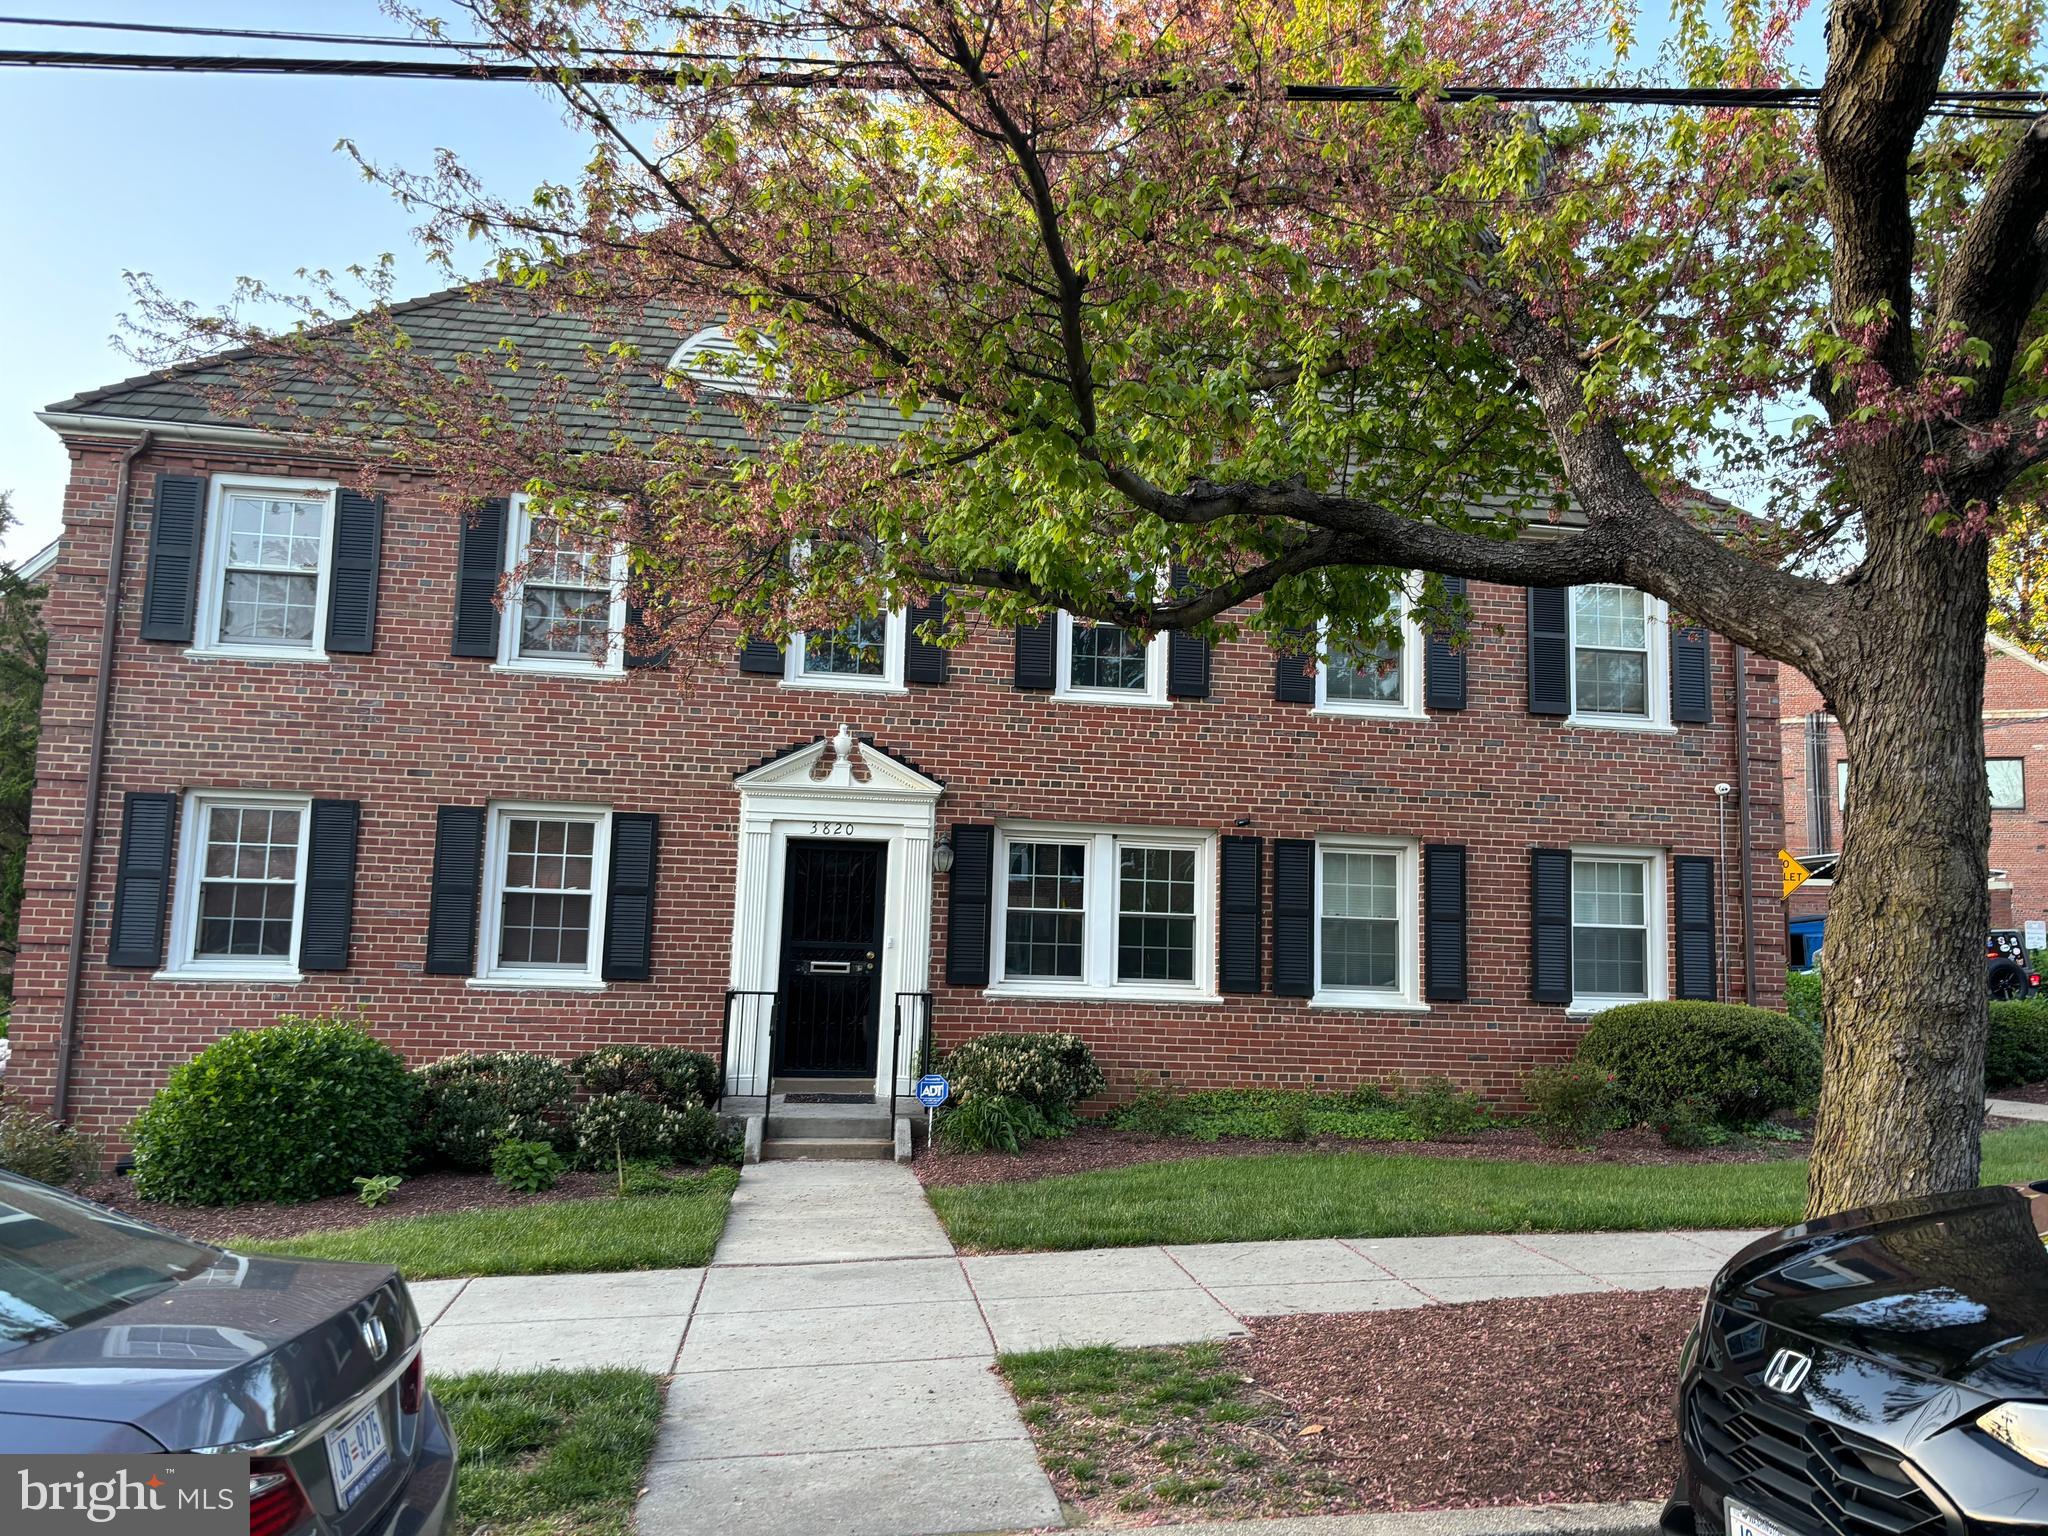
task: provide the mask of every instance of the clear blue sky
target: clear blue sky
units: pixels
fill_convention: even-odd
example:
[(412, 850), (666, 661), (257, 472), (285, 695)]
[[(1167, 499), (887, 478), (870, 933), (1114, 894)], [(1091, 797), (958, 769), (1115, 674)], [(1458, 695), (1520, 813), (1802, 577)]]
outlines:
[[(208, 304), (227, 299), (240, 275), (286, 284), (299, 267), (339, 269), (390, 252), (399, 258), (400, 292), (424, 292), (443, 284), (415, 251), (407, 215), (333, 146), (346, 135), (374, 161), (425, 169), (437, 148), (452, 148), (496, 190), (511, 195), (572, 174), (583, 149), (546, 95), (523, 86), (393, 81), (0, 70), (0, 436), (0, 490), (12, 490), (19, 525), (3, 552), (18, 559), (57, 535), (67, 462), (57, 440), (33, 415), (50, 402), (139, 372), (113, 341), (129, 297), (124, 271), (148, 272), (172, 295)], [(368, 0), (21, 0), (8, 11), (40, 16), (394, 34), (399, 28)], [(316, 46), (163, 38), (0, 26), (1, 46), (82, 50), (310, 53)], [(1818, 11), (1802, 26), (1802, 56), (1818, 62)], [(1640, 28), (1639, 52), (1655, 46), (1664, 29), (1654, 15)]]

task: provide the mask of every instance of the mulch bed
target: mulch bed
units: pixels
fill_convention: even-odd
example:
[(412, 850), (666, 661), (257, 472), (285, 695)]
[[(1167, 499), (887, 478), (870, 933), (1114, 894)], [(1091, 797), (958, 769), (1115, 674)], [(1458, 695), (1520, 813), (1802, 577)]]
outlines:
[(1032, 1143), (1019, 1153), (918, 1152), (913, 1168), (926, 1187), (977, 1185), (1030, 1180), (1108, 1168), (1201, 1157), (1343, 1152), (1517, 1161), (1552, 1164), (1614, 1164), (1636, 1166), (1671, 1164), (1761, 1162), (1804, 1154), (1806, 1144), (1737, 1139), (1721, 1146), (1683, 1152), (1666, 1147), (1653, 1132), (1643, 1129), (1609, 1133), (1591, 1150), (1547, 1145), (1535, 1130), (1519, 1127), (1499, 1128), (1429, 1143), (1403, 1143), (1320, 1137), (1301, 1142), (1243, 1139), (1204, 1142), (1084, 1125), (1065, 1138)]
[(383, 1206), (365, 1208), (351, 1192), (290, 1206), (260, 1203), (215, 1207), (182, 1207), (141, 1201), (126, 1178), (108, 1180), (85, 1191), (88, 1198), (135, 1215), (154, 1224), (205, 1242), (221, 1243), (229, 1238), (284, 1239), (312, 1232), (338, 1230), (396, 1218), (526, 1206), (564, 1200), (596, 1198), (616, 1192), (616, 1179), (603, 1173), (565, 1172), (553, 1189), (541, 1194), (525, 1194), (502, 1187), (487, 1173), (430, 1172), (408, 1177)]
[(1990, 1097), (2036, 1104), (2048, 1104), (2048, 1082), (2044, 1082), (1997, 1090)]
[(1077, 1395), (1044, 1400), (1026, 1416), (1060, 1496), (1103, 1524), (1151, 1524), (1165, 1518), (1252, 1518), (1290, 1514), (1659, 1499), (1668, 1494), (1678, 1455), (1672, 1400), (1682, 1339), (1698, 1315), (1702, 1292), (1691, 1290), (1530, 1298), (1364, 1314), (1302, 1316), (1255, 1321), (1249, 1338), (1222, 1346), (1192, 1346), (1191, 1359), (1220, 1358), (1219, 1371), (1235, 1374), (1237, 1389), (1217, 1406), (1127, 1414)]

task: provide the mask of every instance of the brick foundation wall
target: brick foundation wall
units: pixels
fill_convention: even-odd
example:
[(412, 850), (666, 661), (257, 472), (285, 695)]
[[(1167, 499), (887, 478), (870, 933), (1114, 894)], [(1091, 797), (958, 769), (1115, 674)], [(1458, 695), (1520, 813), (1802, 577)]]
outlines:
[[(1574, 727), (1526, 713), (1523, 594), (1476, 586), (1469, 709), (1413, 721), (1328, 717), (1272, 700), (1272, 655), (1254, 638), (1217, 648), (1212, 698), (1151, 708), (1079, 705), (1013, 689), (1011, 635), (979, 631), (954, 655), (948, 684), (890, 695), (797, 689), (728, 669), (693, 683), (653, 670), (600, 681), (510, 674), (448, 655), (458, 517), (422, 480), (389, 479), (376, 653), (305, 664), (195, 658), (137, 636), (154, 473), (333, 473), (332, 466), (171, 446), (138, 460), (79, 1020), (72, 1108), (81, 1124), (116, 1134), (171, 1069), (229, 1028), (269, 1023), (281, 1012), (365, 1008), (376, 1030), (414, 1060), (466, 1049), (520, 1047), (561, 1055), (631, 1040), (716, 1050), (734, 907), (738, 769), (847, 723), (945, 783), (937, 824), (1013, 819), (1159, 826), (1274, 838), (1360, 832), (1469, 846), (1471, 1001), (1408, 1014), (1326, 1011), (1268, 994), (1195, 1004), (1014, 1002), (944, 986), (947, 880), (935, 881), (931, 972), (940, 1047), (987, 1028), (1073, 1027), (1091, 1042), (1117, 1091), (1154, 1072), (1186, 1085), (1313, 1084), (1442, 1073), (1493, 1097), (1512, 1098), (1529, 1067), (1568, 1054), (1584, 1022), (1528, 1001), (1529, 847), (1607, 844), (1716, 856), (1721, 833), (1714, 784), (1735, 779), (1732, 647), (1716, 638), (1712, 658), (1713, 722), (1660, 734)], [(288, 986), (170, 981), (104, 964), (123, 793), (194, 787), (293, 790), (363, 802), (351, 969)], [(662, 816), (651, 980), (590, 993), (484, 991), (422, 970), (435, 807), (511, 798), (599, 804)], [(46, 607), (51, 663), (16, 984), (10, 1087), (46, 1101), (54, 1071), (119, 446), (75, 442), (63, 545)], [(1781, 840), (1776, 666), (1753, 657), (1748, 668), (1758, 995), (1777, 1005), (1785, 948), (1774, 853)], [(1739, 873), (1729, 868), (1729, 994), (1743, 996)]]

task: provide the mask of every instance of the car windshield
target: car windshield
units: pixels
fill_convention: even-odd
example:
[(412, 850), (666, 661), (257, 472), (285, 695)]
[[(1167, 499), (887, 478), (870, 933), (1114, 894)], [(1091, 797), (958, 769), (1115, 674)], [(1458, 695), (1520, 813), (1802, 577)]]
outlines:
[(0, 1171), (0, 1355), (117, 1312), (208, 1268), (218, 1257), (216, 1251), (27, 1180)]

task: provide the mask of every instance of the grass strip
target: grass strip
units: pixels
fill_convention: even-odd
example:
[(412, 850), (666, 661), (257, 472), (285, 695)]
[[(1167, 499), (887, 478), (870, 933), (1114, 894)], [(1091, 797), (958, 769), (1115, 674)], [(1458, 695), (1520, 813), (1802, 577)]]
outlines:
[(663, 1395), (658, 1377), (640, 1371), (612, 1369), (511, 1374), (488, 1373), (432, 1379), (432, 1391), (447, 1413), (460, 1452), (456, 1536), (631, 1536), (634, 1504), (659, 1423)]

